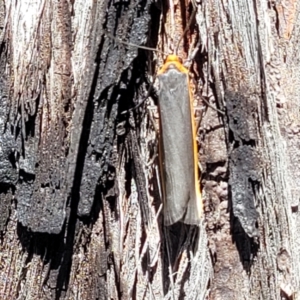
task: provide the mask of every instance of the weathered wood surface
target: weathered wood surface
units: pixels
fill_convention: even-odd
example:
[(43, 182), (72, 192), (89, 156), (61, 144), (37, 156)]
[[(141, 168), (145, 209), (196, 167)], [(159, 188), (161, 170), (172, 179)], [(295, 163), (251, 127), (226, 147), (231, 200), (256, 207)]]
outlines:
[[(174, 17), (170, 12), (167, 0), (157, 4), (150, 1), (60, 1), (0, 1), (1, 52), (0, 57), (0, 213), (1, 246), (0, 257), (0, 299), (300, 299), (300, 252), (299, 183), (300, 142), (299, 101), (299, 2), (198, 1), (195, 21), (179, 47), (179, 54), (185, 59), (197, 50), (191, 70), (193, 95), (200, 123), (198, 135), (205, 213), (199, 228), (179, 224), (169, 227), (163, 227), (158, 179), (157, 148), (157, 124), (156, 93), (152, 93), (146, 104), (127, 114), (121, 113), (143, 100), (163, 59), (162, 55), (121, 44), (105, 35), (107, 31), (118, 39), (139, 45), (154, 47), (165, 53), (174, 51), (192, 10), (191, 3), (174, 2)], [(224, 112), (218, 113), (212, 106)]]

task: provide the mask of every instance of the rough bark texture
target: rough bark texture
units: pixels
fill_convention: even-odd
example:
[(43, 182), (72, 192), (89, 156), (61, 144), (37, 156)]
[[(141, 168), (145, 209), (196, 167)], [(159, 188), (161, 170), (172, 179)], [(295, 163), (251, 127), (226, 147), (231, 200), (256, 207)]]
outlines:
[[(0, 255), (0, 299), (300, 299), (300, 235), (299, 198), (300, 128), (299, 101), (300, 83), (299, 34), (299, 2), (247, 1), (198, 1), (196, 18), (180, 43), (180, 38), (192, 13), (192, 4), (182, 1), (144, 1), (28, 0), (24, 1), (0, 0), (0, 213), (1, 246)], [(165, 53), (177, 51), (185, 59), (193, 57), (191, 87), (199, 120), (198, 139), (205, 212), (200, 226), (189, 226), (179, 223), (164, 228), (158, 178), (156, 93), (153, 89), (146, 103), (135, 110), (124, 112), (144, 99), (163, 60), (163, 55), (125, 45), (117, 40), (155, 48)]]

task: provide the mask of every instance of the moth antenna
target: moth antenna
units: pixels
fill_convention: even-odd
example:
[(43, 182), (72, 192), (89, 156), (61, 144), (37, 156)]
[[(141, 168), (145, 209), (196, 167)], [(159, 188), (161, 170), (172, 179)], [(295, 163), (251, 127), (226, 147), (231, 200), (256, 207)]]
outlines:
[(179, 53), (178, 52), (179, 47), (180, 43), (185, 35), (186, 35), (187, 31), (189, 30), (195, 16), (197, 11), (196, 6), (195, 8), (194, 3), (192, 0), (193, 6), (193, 11), (188, 23), (187, 24), (185, 27), (184, 31), (179, 40), (175, 49), (175, 54)]
[(174, 39), (175, 33), (175, 17), (174, 8), (174, 4), (173, 0), (169, 0), (170, 17), (171, 29), (171, 33), (170, 33), (172, 44)]
[(189, 29), (191, 25), (191, 23), (192, 23), (197, 11), (196, 7), (193, 1), (192, 0), (193, 11), (191, 16), (186, 27), (185, 28), (185, 29), (179, 40), (175, 49), (175, 54), (177, 55), (180, 43), (185, 35)]
[(162, 54), (163, 56), (167, 56), (167, 54), (161, 51), (154, 48), (138, 45), (124, 41), (117, 39), (116, 37), (105, 31), (104, 34), (108, 37), (112, 39), (116, 42), (120, 44), (123, 44), (132, 47), (134, 47), (142, 49), (156, 52)]

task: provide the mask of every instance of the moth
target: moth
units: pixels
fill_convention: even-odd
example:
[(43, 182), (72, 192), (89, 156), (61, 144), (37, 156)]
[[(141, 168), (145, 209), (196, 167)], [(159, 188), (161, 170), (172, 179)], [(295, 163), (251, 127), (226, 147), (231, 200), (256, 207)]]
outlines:
[(159, 86), (158, 102), (159, 109), (160, 123), (159, 157), (160, 171), (164, 208), (164, 224), (168, 226), (180, 221), (187, 224), (199, 224), (203, 209), (202, 200), (199, 183), (198, 160), (198, 152), (196, 138), (195, 122), (189, 84), (189, 73), (188, 69), (184, 67), (180, 58), (176, 55), (168, 55), (164, 64), (158, 72)]

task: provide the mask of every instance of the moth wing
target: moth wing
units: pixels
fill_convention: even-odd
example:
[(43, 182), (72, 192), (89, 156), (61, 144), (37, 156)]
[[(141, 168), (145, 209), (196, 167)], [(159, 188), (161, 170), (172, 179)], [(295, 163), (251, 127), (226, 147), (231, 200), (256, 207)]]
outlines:
[(180, 220), (188, 224), (197, 224), (199, 221), (199, 214), (197, 201), (199, 201), (196, 190), (195, 173), (194, 139), (193, 134), (191, 106), (188, 84), (188, 75), (173, 68), (164, 73), (159, 76), (160, 84), (159, 105), (160, 115), (161, 133), (160, 150), (163, 192), (164, 196), (164, 219), (165, 225), (171, 225)]

